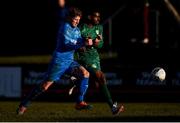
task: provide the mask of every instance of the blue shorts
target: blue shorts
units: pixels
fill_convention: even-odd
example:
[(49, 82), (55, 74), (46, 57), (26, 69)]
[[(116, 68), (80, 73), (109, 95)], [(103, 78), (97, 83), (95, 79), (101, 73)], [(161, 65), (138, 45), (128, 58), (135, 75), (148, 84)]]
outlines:
[(62, 60), (62, 58), (58, 57), (54, 57), (53, 55), (53, 57), (50, 64), (49, 63), (49, 67), (45, 77), (45, 81), (51, 81), (55, 82), (59, 80), (63, 74), (66, 74), (73, 75), (73, 71), (76, 71), (74, 70), (80, 67), (80, 64), (77, 62), (73, 60)]

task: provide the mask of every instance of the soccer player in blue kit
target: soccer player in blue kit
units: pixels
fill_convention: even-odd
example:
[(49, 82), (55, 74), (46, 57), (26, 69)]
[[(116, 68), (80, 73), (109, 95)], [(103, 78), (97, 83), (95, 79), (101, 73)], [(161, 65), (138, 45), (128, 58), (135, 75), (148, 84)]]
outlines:
[(24, 114), (31, 101), (44, 92), (55, 82), (56, 82), (60, 79), (63, 74), (69, 74), (76, 77), (79, 80), (78, 85), (78, 96), (76, 102), (75, 108), (78, 110), (85, 109), (91, 109), (92, 107), (91, 105), (87, 104), (84, 100), (84, 96), (88, 87), (89, 76), (89, 72), (82, 66), (77, 63), (74, 59), (74, 54), (75, 50), (85, 45), (85, 44), (81, 36), (81, 34), (79, 28), (77, 27), (79, 23), (82, 16), (82, 12), (77, 8), (72, 7), (68, 9), (67, 21), (64, 22), (60, 27), (58, 32), (57, 41), (57, 45), (53, 53), (51, 61), (49, 65), (47, 73), (45, 75), (44, 80), (29, 93), (21, 102), (17, 110), (17, 114)]

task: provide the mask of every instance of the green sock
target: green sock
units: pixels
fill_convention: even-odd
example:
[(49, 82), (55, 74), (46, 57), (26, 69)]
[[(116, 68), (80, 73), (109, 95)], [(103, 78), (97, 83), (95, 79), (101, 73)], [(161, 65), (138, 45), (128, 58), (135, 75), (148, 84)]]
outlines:
[(109, 91), (106, 84), (102, 84), (104, 85), (99, 85), (101, 86), (101, 90), (105, 97), (107, 102), (111, 109), (112, 105), (113, 107), (113, 102)]

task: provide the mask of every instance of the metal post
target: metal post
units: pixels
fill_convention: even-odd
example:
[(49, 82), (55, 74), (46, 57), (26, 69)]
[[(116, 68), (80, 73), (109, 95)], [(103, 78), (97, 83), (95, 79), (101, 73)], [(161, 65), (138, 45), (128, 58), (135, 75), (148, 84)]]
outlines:
[(155, 15), (155, 21), (156, 19), (155, 24), (156, 24), (155, 28), (156, 30), (155, 31), (155, 35), (156, 37), (155, 38), (156, 46), (154, 47), (159, 48), (159, 11), (157, 9), (155, 12), (156, 17)]

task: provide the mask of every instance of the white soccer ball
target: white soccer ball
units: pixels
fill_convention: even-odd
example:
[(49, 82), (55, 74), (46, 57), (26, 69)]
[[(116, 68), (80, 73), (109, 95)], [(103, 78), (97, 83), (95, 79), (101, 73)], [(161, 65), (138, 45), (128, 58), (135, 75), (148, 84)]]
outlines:
[(160, 67), (155, 67), (157, 68), (154, 68), (152, 72), (153, 76), (154, 76), (160, 80), (160, 81), (164, 81), (166, 77), (166, 73), (164, 69)]

